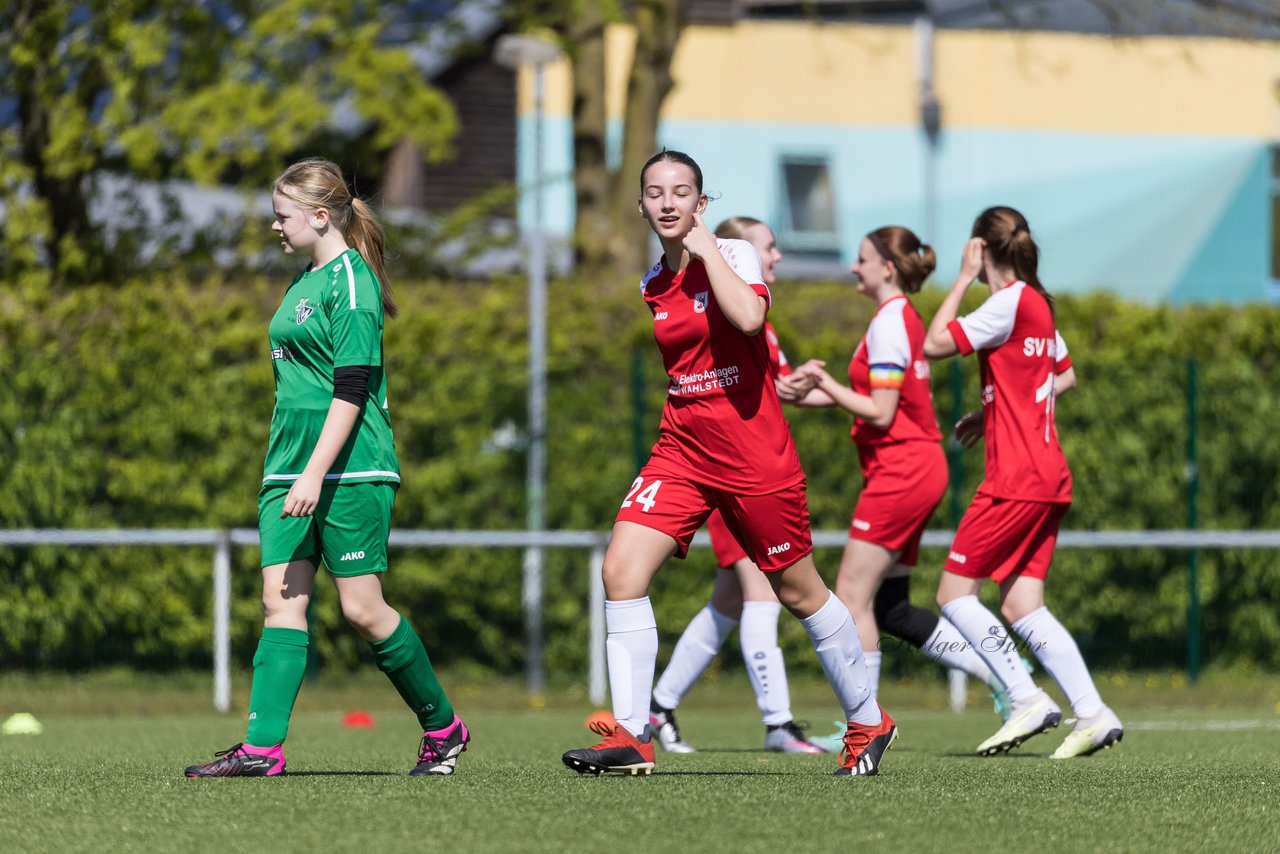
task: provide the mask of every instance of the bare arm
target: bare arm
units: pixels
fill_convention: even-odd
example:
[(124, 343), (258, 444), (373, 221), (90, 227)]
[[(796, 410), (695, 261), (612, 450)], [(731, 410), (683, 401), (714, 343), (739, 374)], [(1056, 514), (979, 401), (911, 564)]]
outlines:
[(983, 241), (979, 238), (971, 238), (965, 246), (961, 270), (955, 282), (930, 322), (923, 346), (924, 355), (932, 360), (952, 356), (960, 351), (948, 327), (949, 323), (957, 318), (959, 308), (969, 287), (976, 279), (982, 268)]
[(829, 395), (837, 405), (879, 430), (888, 429), (895, 417), (900, 397), (900, 389), (873, 389), (869, 396), (856, 393), (852, 389), (837, 382), (828, 376), (817, 388)]
[(900, 396), (899, 389), (874, 389), (870, 396), (857, 393), (850, 388), (837, 381), (826, 372), (821, 361), (811, 360), (799, 368), (793, 376), (816, 379), (816, 386), (802, 398), (794, 401), (797, 405), (810, 407), (837, 406), (881, 430), (886, 429), (891, 425), (895, 416)]
[(816, 389), (817, 378), (809, 373), (792, 373), (774, 378), (775, 389), (781, 401), (800, 407), (811, 408), (831, 407), (835, 405), (826, 394)]
[(1077, 383), (1076, 374), (1073, 367), (1069, 367), (1064, 371), (1055, 375), (1054, 384), (1054, 391), (1055, 397), (1060, 396), (1065, 392), (1076, 387)]

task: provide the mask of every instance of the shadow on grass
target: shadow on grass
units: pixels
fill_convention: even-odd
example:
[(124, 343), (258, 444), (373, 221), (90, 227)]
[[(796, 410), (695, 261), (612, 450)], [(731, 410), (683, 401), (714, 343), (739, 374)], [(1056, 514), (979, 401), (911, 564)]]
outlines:
[(408, 776), (406, 775), (400, 775), (393, 772), (380, 771), (301, 771), (297, 772), (289, 771), (284, 775), (289, 777), (354, 776)]
[(1004, 759), (1046, 759), (1049, 753), (1004, 753), (991, 756), (984, 756), (974, 752), (946, 752), (946, 753), (937, 754), (942, 757), (951, 758), (964, 758), (983, 759), (995, 762)]
[(695, 777), (721, 777), (742, 776), (747, 777), (770, 776), (794, 776), (794, 772), (776, 771), (718, 771), (714, 770), (708, 771), (670, 771), (664, 770), (653, 773), (654, 777), (690, 776)]

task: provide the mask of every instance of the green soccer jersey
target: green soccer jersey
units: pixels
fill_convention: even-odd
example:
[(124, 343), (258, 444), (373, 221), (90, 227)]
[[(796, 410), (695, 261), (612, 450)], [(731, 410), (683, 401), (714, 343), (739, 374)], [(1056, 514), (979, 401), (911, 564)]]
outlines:
[(276, 391), (269, 446), (264, 465), (264, 485), (289, 485), (302, 473), (315, 447), (333, 399), (335, 367), (369, 366), (369, 397), (349, 439), (326, 476), (326, 482), (400, 482), (399, 470), (388, 408), (382, 349), (383, 309), (379, 281), (356, 250), (350, 248), (322, 268), (305, 271), (294, 279), (268, 328)]

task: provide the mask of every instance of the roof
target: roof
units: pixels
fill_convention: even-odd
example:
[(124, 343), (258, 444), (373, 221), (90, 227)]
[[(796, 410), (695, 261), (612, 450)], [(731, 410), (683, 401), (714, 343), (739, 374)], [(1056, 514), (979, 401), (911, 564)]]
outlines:
[(389, 22), (387, 37), (394, 42), (399, 38), (401, 32), (410, 33), (416, 27), (420, 34), (422, 22), (430, 24), (425, 36), (419, 40), (409, 42), (407, 46), (417, 65), (429, 79), (434, 79), (451, 67), (463, 51), (485, 42), (503, 28), (502, 4), (497, 0), (467, 0), (463, 2), (442, 2), (438, 0), (417, 0), (408, 4), (400, 16), (400, 21)]
[(1275, 0), (929, 0), (928, 5), (938, 27), (958, 29), (1020, 29), (1122, 35), (1179, 35), (1266, 39), (1280, 39), (1280, 3)]
[(947, 29), (1010, 29), (1116, 35), (1177, 35), (1264, 39), (1280, 39), (1280, 0), (738, 0), (744, 17), (769, 18), (811, 18), (902, 25), (927, 14), (937, 27)]

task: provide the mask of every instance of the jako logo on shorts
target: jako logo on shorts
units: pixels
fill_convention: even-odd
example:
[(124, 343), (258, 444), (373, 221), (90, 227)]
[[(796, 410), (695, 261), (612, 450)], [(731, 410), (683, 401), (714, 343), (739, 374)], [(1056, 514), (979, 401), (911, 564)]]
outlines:
[(343, 555), (341, 559), (343, 561), (365, 559), (365, 551), (355, 551), (353, 552), (348, 552)]
[(966, 564), (966, 555), (954, 551), (950, 551), (948, 557), (957, 563), (962, 564)]
[(787, 542), (780, 545), (770, 546), (767, 551), (767, 555), (771, 556), (789, 551), (791, 547), (791, 542)]

